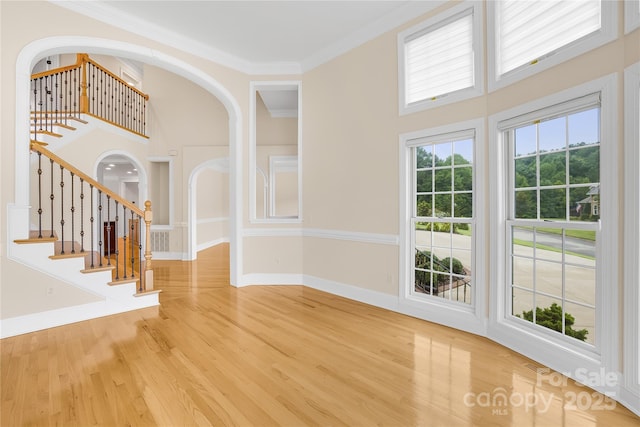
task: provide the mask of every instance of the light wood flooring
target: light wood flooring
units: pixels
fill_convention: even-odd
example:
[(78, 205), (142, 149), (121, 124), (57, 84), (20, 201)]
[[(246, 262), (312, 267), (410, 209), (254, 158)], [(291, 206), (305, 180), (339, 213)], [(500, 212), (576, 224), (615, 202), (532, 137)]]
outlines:
[[(228, 285), (228, 245), (221, 245), (201, 252), (195, 262), (153, 261), (156, 288), (162, 289), (161, 306), (69, 325), (1, 340), (1, 423), (2, 427), (30, 425), (109, 426), (131, 425), (344, 426), (640, 426), (640, 419), (624, 408), (569, 380), (561, 387), (554, 386), (548, 375), (537, 381), (535, 362), (483, 338), (300, 286), (256, 286), (237, 289)], [(533, 402), (533, 395), (538, 400), (534, 408), (525, 406), (522, 399)], [(589, 395), (591, 400), (586, 410), (578, 409)], [(504, 406), (500, 396), (512, 401)]]

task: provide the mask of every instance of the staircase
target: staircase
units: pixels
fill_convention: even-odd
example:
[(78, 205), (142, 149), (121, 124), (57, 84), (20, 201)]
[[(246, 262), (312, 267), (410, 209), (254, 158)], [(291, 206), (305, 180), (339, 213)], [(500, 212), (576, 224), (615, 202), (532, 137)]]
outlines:
[(86, 293), (93, 302), (6, 319), (2, 319), (1, 338), (87, 319), (158, 305), (160, 290), (153, 290), (153, 273), (151, 266), (150, 226), (152, 221), (151, 202), (146, 201), (144, 211), (56, 155), (46, 147), (57, 148), (72, 138), (74, 133), (88, 132), (92, 121), (143, 137), (147, 96), (134, 89), (84, 55), (78, 55), (78, 64), (34, 75), (32, 79), (31, 168), (30, 210), (27, 218), (14, 218), (10, 211), (9, 224), (30, 224), (29, 237), (14, 238), (8, 248), (8, 258)]

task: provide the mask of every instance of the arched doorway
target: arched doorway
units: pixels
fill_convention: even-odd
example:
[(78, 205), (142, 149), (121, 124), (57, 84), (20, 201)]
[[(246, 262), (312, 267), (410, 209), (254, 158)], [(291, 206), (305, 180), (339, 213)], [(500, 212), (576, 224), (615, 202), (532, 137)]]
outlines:
[[(69, 37), (52, 37), (34, 41), (22, 49), (17, 59), (16, 88), (17, 107), (16, 112), (16, 141), (15, 145), (16, 165), (15, 198), (16, 205), (28, 210), (29, 202), (29, 147), (24, 142), (24, 135), (29, 135), (29, 117), (30, 113), (29, 102), (30, 72), (37, 61), (44, 57), (57, 54), (94, 51), (104, 54), (129, 58), (156, 66), (172, 72), (193, 82), (216, 97), (224, 106), (229, 116), (229, 229), (230, 251), (230, 281), (233, 286), (242, 286), (242, 184), (241, 180), (242, 162), (241, 110), (234, 96), (220, 83), (207, 73), (181, 60), (159, 51), (124, 42), (89, 37), (71, 36)], [(19, 223), (19, 232), (28, 235), (28, 223)]]

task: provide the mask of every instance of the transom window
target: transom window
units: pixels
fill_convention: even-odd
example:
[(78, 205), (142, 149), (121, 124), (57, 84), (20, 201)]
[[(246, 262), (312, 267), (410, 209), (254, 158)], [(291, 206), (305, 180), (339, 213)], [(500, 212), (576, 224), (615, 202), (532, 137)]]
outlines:
[(569, 0), (497, 0), (487, 2), (488, 23), (489, 69), (491, 76), (489, 83), (490, 90), (495, 90), (549, 68), (617, 39), (618, 2), (612, 1), (590, 0), (575, 1)]
[(438, 298), (465, 304), (472, 304), (473, 260), (473, 231), (474, 227), (473, 204), (473, 169), (474, 131), (464, 131), (432, 140), (422, 139), (413, 149), (413, 183), (412, 248), (415, 261), (413, 271), (413, 294)]
[(480, 94), (482, 85), (481, 62), (482, 58), (481, 39), (481, 20), (482, 8), (475, 3), (468, 2), (455, 6), (443, 13), (403, 32), (398, 35), (400, 108), (401, 113), (413, 112), (450, 102), (454, 102)]
[(512, 315), (570, 338), (594, 345), (596, 341), (597, 247), (600, 227), (599, 219), (602, 207), (600, 203), (600, 109), (598, 96), (594, 95), (535, 113), (540, 118), (521, 117), (518, 124), (505, 128), (508, 145), (510, 164), (509, 178), (510, 202), (507, 223), (509, 240), (511, 309)]

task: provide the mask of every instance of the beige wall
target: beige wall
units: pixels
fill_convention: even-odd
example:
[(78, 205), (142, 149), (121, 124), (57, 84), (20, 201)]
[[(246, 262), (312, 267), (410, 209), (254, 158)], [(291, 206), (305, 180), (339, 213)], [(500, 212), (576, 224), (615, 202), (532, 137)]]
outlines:
[[(478, 118), (488, 119), (490, 115), (595, 79), (613, 73), (618, 73), (620, 110), (618, 126), (620, 157), (622, 153), (622, 94), (622, 74), (625, 67), (640, 60), (638, 30), (624, 37), (621, 15), (618, 40), (500, 90), (472, 99), (403, 116), (398, 114), (397, 47), (397, 33), (449, 7), (445, 5), (432, 13), (409, 23), (306, 73), (303, 77), (305, 122), (303, 128), (303, 203), (305, 227), (393, 235), (399, 234), (399, 135), (405, 133)], [(367, 270), (370, 257), (353, 257), (353, 262), (345, 264), (340, 257), (319, 255), (345, 252), (345, 242), (305, 238), (304, 273), (340, 283), (353, 283), (353, 272)], [(389, 286), (386, 271), (357, 286), (398, 295), (399, 287), (397, 281)], [(371, 244), (360, 249), (379, 263), (389, 265), (390, 274), (397, 280), (397, 259), (380, 259), (379, 245)], [(489, 205), (480, 217), (485, 219), (484, 228), (489, 226)], [(489, 158), (486, 158), (484, 181), (488, 183)], [(490, 141), (483, 148), (487, 153)]]

